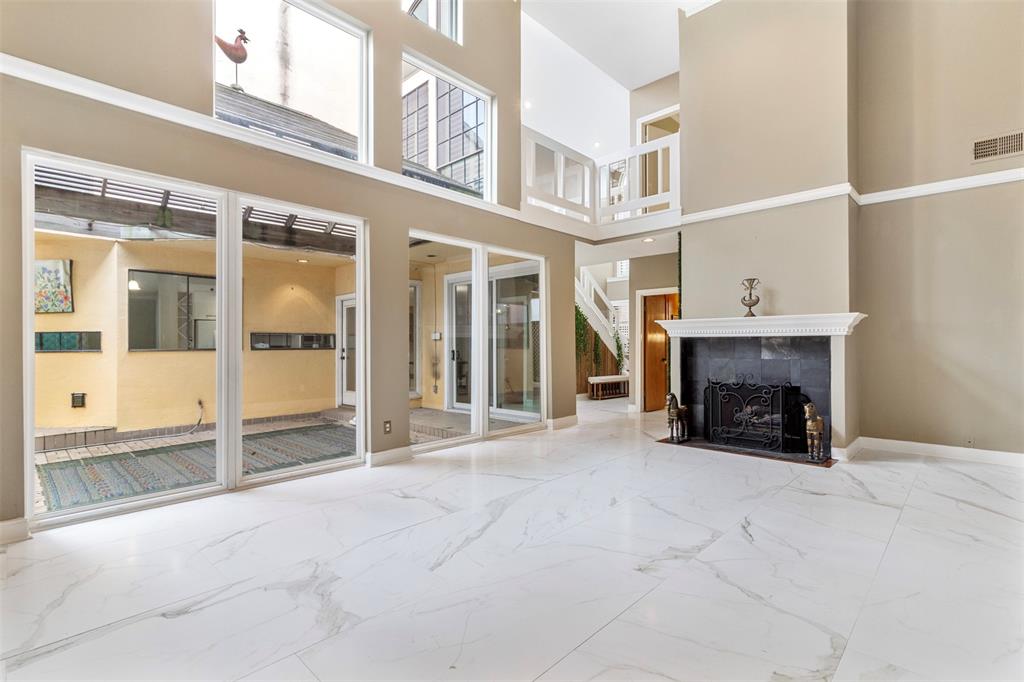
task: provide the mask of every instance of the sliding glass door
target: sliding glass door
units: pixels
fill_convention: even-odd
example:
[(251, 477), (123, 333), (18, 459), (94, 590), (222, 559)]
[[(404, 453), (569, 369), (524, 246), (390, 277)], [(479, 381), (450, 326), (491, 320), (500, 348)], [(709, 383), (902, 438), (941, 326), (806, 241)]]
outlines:
[(409, 377), (410, 381), (410, 439), (413, 446), (480, 435), (481, 429), (477, 412), (479, 387), (475, 376), (480, 359), (475, 347), (480, 337), (477, 291), (473, 284), (473, 269), (477, 261), (478, 249), (434, 238), (411, 236), (409, 249), (410, 309)]
[(540, 421), (542, 410), (542, 376), (543, 330), (540, 261), (490, 251), (488, 257), (489, 297), (488, 371), (489, 431), (498, 431)]
[(450, 382), (449, 380), (449, 400), (455, 408), (469, 410), (472, 403), (472, 361), (473, 331), (472, 326), (473, 314), (472, 283), (454, 280), (450, 282), (448, 287), (449, 323), (448, 337), (450, 341), (448, 357)]
[(34, 430), (32, 446), (34, 500), (28, 514), (44, 519), (216, 486), (224, 480), (224, 445), (218, 416), (219, 400), (218, 364), (224, 352), (219, 340), (222, 287), (217, 256), (217, 240), (223, 233), (221, 195), (197, 187), (131, 176), (112, 169), (47, 159), (33, 164), (34, 183), (26, 200), (33, 202), (31, 246), (34, 252), (33, 330), (35, 346), (33, 393)]
[(363, 273), (358, 257), (363, 221), (100, 164), (33, 152), (26, 155), (31, 180), (22, 197), (33, 218), (24, 226), (24, 249), (33, 283), (26, 292), (25, 338), (36, 350), (28, 363), (24, 407), (35, 429), (26, 439), (29, 487), (34, 491), (25, 513), (37, 526), (102, 513), (113, 507), (136, 507), (245, 485), (250, 479), (359, 462), (363, 457), (362, 400)]
[(241, 454), (242, 480), (307, 467), (361, 461), (356, 432), (358, 359), (357, 352), (357, 292), (342, 290), (356, 280), (356, 227), (340, 218), (314, 213), (307, 209), (272, 203), (255, 203), (242, 206), (242, 416)]

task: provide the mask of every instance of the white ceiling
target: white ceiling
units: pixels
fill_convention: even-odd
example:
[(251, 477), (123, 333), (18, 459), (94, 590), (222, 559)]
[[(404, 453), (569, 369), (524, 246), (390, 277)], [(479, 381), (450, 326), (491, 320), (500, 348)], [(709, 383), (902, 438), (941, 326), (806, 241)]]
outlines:
[(625, 87), (631, 90), (676, 72), (679, 68), (678, 12), (681, 8), (690, 15), (712, 3), (707, 0), (523, 0), (523, 10), (574, 49)]
[[(676, 252), (677, 248), (677, 228), (671, 230), (658, 233), (649, 233), (628, 239), (596, 245), (588, 244), (579, 241), (575, 242), (575, 266), (593, 265), (621, 260)], [(654, 238), (653, 242), (643, 242), (643, 238)]]

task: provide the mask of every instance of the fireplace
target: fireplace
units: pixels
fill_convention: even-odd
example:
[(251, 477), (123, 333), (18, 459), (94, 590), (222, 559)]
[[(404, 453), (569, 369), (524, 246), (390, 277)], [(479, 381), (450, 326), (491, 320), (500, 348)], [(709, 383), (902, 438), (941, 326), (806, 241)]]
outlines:
[(752, 383), (743, 379), (735, 382), (715, 381), (709, 377), (704, 392), (704, 439), (712, 444), (776, 453), (808, 453), (804, 429), (803, 406), (808, 400), (797, 387), (789, 383), (781, 384)]
[(668, 331), (672, 343), (671, 356), (672, 392), (676, 394), (680, 405), (687, 408), (689, 432), (693, 437), (688, 445), (802, 462), (814, 460), (808, 454), (804, 405), (812, 401), (825, 426), (821, 438), (823, 459), (845, 455), (849, 404), (845, 374), (849, 356), (846, 338), (865, 316), (858, 313), (701, 319), (658, 321)]

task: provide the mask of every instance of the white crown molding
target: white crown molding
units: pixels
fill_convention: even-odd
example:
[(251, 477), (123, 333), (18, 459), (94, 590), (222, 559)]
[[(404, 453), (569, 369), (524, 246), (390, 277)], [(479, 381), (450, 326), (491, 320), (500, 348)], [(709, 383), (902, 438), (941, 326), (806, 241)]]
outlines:
[(769, 209), (810, 202), (839, 196), (850, 195), (855, 191), (849, 182), (845, 182), (823, 187), (741, 203), (713, 209), (683, 214), (681, 224), (685, 225), (713, 220)]
[(573, 236), (582, 241), (597, 244), (644, 236), (652, 232), (759, 211), (847, 195), (860, 205), (867, 205), (1024, 180), (1024, 167), (865, 194), (861, 194), (848, 182), (691, 213), (666, 211), (612, 224), (596, 225), (573, 221), (554, 214), (547, 216), (533, 210), (524, 211), (474, 198), (411, 178), (396, 172), (296, 145), (219, 120), (210, 115), (184, 108), (0, 52), (0, 74), (6, 75), (166, 121), (386, 183), (518, 221)]
[(670, 338), (729, 337), (824, 336), (844, 336), (852, 334), (854, 327), (867, 316), (862, 313), (848, 313), (762, 316), (758, 317), (710, 318), (694, 319), (664, 320), (657, 321), (668, 333)]
[[(1024, 453), (1018, 452), (988, 450), (938, 444), (913, 442), (860, 436), (841, 453), (843, 457), (835, 457), (845, 461), (853, 460), (859, 453), (869, 451), (943, 458), (1014, 467), (1024, 467)], [(838, 448), (832, 448), (834, 457)]]
[(25, 540), (31, 537), (27, 520), (26, 518), (18, 518), (9, 520), (0, 521), (0, 546), (19, 541)]
[(962, 177), (860, 195), (853, 191), (851, 195), (859, 205), (868, 205), (982, 187), (1020, 181), (1024, 181), (1024, 168), (1016, 168), (1006, 170)]

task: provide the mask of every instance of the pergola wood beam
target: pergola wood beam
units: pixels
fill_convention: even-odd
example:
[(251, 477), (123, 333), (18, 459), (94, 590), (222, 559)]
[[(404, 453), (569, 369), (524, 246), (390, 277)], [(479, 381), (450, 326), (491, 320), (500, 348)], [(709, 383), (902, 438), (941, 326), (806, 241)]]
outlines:
[[(40, 186), (36, 186), (36, 212), (130, 226), (155, 226), (159, 206)], [(243, 239), (261, 242), (268, 245), (320, 251), (350, 256), (355, 254), (355, 237), (337, 233), (327, 234), (250, 221), (247, 212), (243, 217)], [(213, 215), (172, 207), (173, 231), (203, 237), (216, 237), (216, 221)]]

